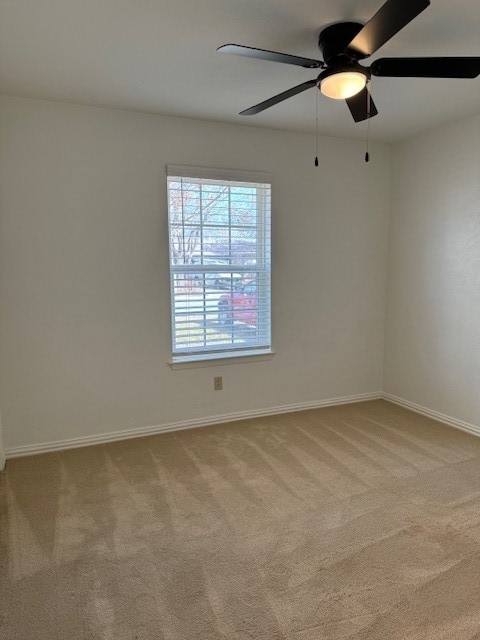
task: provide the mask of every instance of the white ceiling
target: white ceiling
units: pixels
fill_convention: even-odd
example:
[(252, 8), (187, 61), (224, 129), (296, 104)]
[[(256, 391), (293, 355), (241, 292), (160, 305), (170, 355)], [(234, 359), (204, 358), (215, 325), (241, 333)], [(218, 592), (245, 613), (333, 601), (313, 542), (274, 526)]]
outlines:
[[(239, 111), (315, 76), (314, 71), (288, 65), (218, 54), (215, 49), (223, 43), (237, 43), (311, 57), (320, 57), (316, 42), (321, 26), (341, 20), (367, 21), (382, 4), (381, 0), (170, 0), (0, 0), (0, 93), (236, 123), (295, 131), (314, 131), (316, 90), (310, 90), (256, 116), (237, 116)], [(380, 115), (371, 121), (371, 136), (376, 140), (396, 141), (421, 131), (480, 111), (480, 80), (434, 80), (373, 78), (372, 89)], [(372, 58), (389, 56), (480, 55), (480, 0), (431, 0), (430, 6)], [(344, 104), (321, 97), (319, 101), (319, 129), (321, 134), (344, 137), (365, 137), (366, 124), (354, 124)]]

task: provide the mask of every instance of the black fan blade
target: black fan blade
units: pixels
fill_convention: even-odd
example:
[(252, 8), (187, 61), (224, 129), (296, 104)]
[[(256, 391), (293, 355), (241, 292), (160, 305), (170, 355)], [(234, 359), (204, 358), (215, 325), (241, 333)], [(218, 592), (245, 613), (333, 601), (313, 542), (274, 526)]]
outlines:
[(237, 55), (254, 58), (295, 65), (307, 68), (321, 68), (325, 65), (323, 62), (316, 60), (277, 52), (234, 44), (227, 44), (217, 48), (218, 52)]
[(385, 58), (377, 60), (371, 65), (371, 73), (376, 76), (401, 77), (448, 78), (474, 78), (480, 75), (480, 57), (426, 57), (424, 58)]
[(281, 93), (267, 100), (240, 112), (240, 115), (254, 115), (289, 98), (317, 85), (317, 80), (310, 80)]
[(373, 117), (379, 113), (367, 88), (365, 87), (362, 91), (348, 99), (346, 101), (353, 118), (355, 122), (360, 122), (365, 120), (369, 117)]
[(348, 46), (349, 49), (353, 49), (366, 57), (370, 56), (424, 10), (429, 6), (431, 0), (388, 0), (363, 28), (359, 32)]

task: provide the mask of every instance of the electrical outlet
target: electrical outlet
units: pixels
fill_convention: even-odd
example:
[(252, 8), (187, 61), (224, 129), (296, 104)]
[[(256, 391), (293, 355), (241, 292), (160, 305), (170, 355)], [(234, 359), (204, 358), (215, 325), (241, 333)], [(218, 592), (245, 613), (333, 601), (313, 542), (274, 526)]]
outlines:
[(219, 377), (214, 377), (214, 390), (217, 391), (223, 390), (223, 380), (221, 376), (217, 376)]

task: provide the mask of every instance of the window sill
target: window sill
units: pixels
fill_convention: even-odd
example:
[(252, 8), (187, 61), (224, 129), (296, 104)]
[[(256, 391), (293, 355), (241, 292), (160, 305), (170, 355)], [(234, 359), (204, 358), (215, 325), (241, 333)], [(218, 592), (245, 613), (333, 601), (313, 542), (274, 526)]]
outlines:
[(219, 366), (235, 364), (242, 364), (251, 362), (266, 361), (271, 359), (275, 356), (275, 351), (260, 351), (256, 352), (250, 352), (242, 354), (223, 355), (221, 356), (216, 355), (204, 356), (192, 356), (186, 357), (180, 360), (170, 360), (168, 363), (172, 370), (185, 369)]

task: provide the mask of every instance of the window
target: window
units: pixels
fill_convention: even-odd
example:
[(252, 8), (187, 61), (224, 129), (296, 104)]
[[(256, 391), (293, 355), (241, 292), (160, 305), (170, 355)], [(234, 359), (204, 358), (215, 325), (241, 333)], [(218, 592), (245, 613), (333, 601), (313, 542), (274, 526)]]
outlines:
[(271, 187), (268, 175), (251, 172), (228, 171), (172, 166), (167, 166), (168, 199), (173, 362), (271, 353), (270, 272), (271, 261), (270, 240), (270, 215)]

